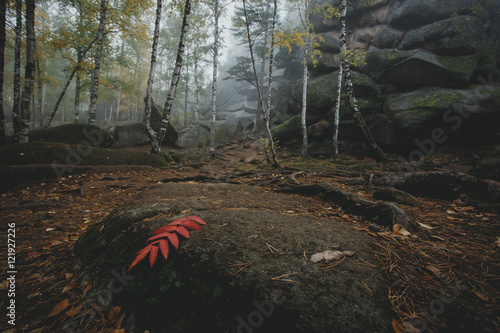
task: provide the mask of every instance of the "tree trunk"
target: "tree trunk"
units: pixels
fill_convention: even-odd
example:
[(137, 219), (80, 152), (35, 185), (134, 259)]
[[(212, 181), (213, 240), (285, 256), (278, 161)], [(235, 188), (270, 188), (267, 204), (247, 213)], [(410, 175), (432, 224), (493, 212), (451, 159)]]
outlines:
[(26, 0), (26, 37), (27, 35), (26, 44), (26, 55), (25, 78), (23, 91), (21, 97), (20, 114), (21, 122), (21, 126), (19, 134), (19, 143), (27, 143), (29, 140), (30, 110), (31, 95), (33, 90), (35, 71), (35, 0)]
[(79, 112), (78, 113), (79, 104), (80, 84), (80, 80), (78, 72), (81, 69), (80, 64), (83, 59), (87, 53), (92, 47), (93, 43), (97, 41), (96, 37), (89, 45), (86, 50), (79, 54), (77, 58), (78, 58), (78, 62), (69, 77), (64, 86), (62, 91), (57, 100), (53, 110), (49, 117), (46, 124), (44, 128), (48, 128), (51, 124), (68, 88), (75, 74), (77, 74), (77, 84), (75, 90), (76, 90), (75, 95), (75, 123), (78, 122), (78, 118)]
[(0, 145), (5, 143), (6, 139), (5, 126), (5, 119), (3, 105), (3, 97), (4, 75), (5, 52), (6, 36), (6, 10), (7, 0), (5, 1), (1, 1), (0, 6)]
[[(264, 37), (264, 47), (261, 66), (260, 85), (262, 88), (264, 83), (265, 67), (267, 55), (266, 44), (267, 46), (268, 34), (268, 30), (269, 18), (266, 23), (266, 25)], [(255, 132), (258, 133), (260, 132), (261, 120), (261, 115), (263, 111), (264, 107), (264, 106), (259, 103), (258, 102), (256, 120)]]
[(38, 60), (36, 64), (37, 72), (38, 96), (38, 127), (41, 128), (43, 127), (43, 117), (44, 109), (45, 89), (45, 84), (44, 84), (41, 76), (41, 72)]
[(354, 94), (354, 90), (349, 67), (346, 57), (347, 46), (346, 33), (346, 17), (347, 11), (346, 4), (346, 0), (340, 0), (339, 4), (340, 20), (341, 63), (343, 70), (343, 75), (346, 86), (346, 92), (353, 116), (354, 120), (361, 131), (366, 142), (373, 154), (375, 159), (379, 162), (386, 162), (387, 158), (384, 152), (383, 152), (375, 141), (368, 128), (359, 110), (356, 99)]
[(151, 140), (151, 144), (152, 148), (151, 152), (157, 154), (161, 154), (161, 150), (160, 146), (158, 142), (157, 135), (151, 126), (150, 120), (151, 118), (152, 88), (154, 81), (155, 70), (156, 66), (157, 48), (159, 36), (161, 18), (162, 6), (162, 0), (157, 0), (157, 5), (155, 26), (154, 35), (152, 46), (150, 69), (147, 85), (145, 101), (145, 113), (144, 122), (147, 134)]
[[(189, 84), (189, 66), (190, 65), (186, 64), (185, 83), (185, 91), (184, 110), (184, 119), (183, 124), (185, 128), (187, 126), (188, 110), (188, 104)], [(189, 53), (186, 53), (186, 58), (188, 54)]]
[(199, 101), (198, 82), (198, 58), (197, 49), (195, 46), (194, 55), (194, 66), (195, 66), (194, 70), (195, 90), (195, 102), (193, 110), (194, 114), (194, 118), (196, 129), (196, 137), (198, 141), (198, 145), (201, 146), (200, 129), (199, 117), (198, 110)]
[(307, 125), (306, 121), (307, 103), (307, 95), (308, 73), (307, 63), (308, 51), (308, 43), (306, 42), (304, 46), (303, 72), (302, 102), (301, 119), (302, 134), (303, 138), (302, 143), (302, 157), (307, 157), (308, 144)]
[[(123, 75), (123, 66), (121, 62), (120, 65), (119, 83), (117, 100), (116, 115), (116, 120), (119, 121), (120, 115), (121, 94), (121, 86)], [(124, 51), (124, 40), (122, 39), (121, 52), (123, 57)]]
[(104, 28), (106, 17), (106, 0), (101, 0), (101, 4), (99, 24), (97, 42), (97, 48), (95, 58), (95, 66), (93, 76), (93, 81), (91, 91), (89, 110), (89, 124), (94, 125), (96, 124), (96, 113), (98, 93), (99, 81), (100, 70), (101, 64), (101, 55), (102, 53)]
[(274, 57), (275, 39), (275, 31), (277, 11), (277, 0), (274, 0), (274, 6), (272, 27), (271, 36), (271, 46), (269, 58), (269, 78), (268, 87), (267, 106), (264, 110), (264, 114), (266, 130), (268, 136), (269, 146), (271, 150), (271, 159), (273, 166), (278, 167), (280, 166), (277, 160), (276, 152), (274, 142), (270, 128), (270, 117), (271, 101), (272, 83), (273, 61)]
[(183, 56), (185, 48), (185, 42), (189, 25), (189, 19), (191, 12), (191, 0), (186, 0), (185, 3), (184, 15), (183, 20), (181, 34), (179, 43), (174, 71), (172, 75), (172, 79), (170, 89), (165, 105), (163, 112), (162, 119), (160, 127), (159, 136), (159, 140), (160, 144), (164, 140), (166, 133), (167, 128), (170, 117), (171, 111), (175, 97), (183, 61)]
[(13, 99), (12, 117), (13, 119), (14, 135), (17, 137), (20, 131), (20, 98), (21, 64), (22, 22), (22, 0), (16, 0), (16, 19), (15, 36), (14, 63), (14, 79), (13, 86), (14, 84)]
[(337, 100), (334, 114), (333, 135), (333, 143), (335, 156), (338, 156), (339, 152), (338, 147), (338, 136), (339, 130), (340, 108), (341, 103), (342, 81), (343, 69), (340, 65), (339, 72), (338, 80), (337, 95)]
[(214, 14), (215, 26), (214, 31), (213, 60), (213, 71), (212, 94), (212, 108), (210, 134), (210, 139), (209, 156), (214, 158), (215, 154), (215, 132), (216, 110), (217, 84), (218, 68), (218, 56), (219, 30), (219, 26), (218, 22), (219, 18), (219, 0), (214, 0)]

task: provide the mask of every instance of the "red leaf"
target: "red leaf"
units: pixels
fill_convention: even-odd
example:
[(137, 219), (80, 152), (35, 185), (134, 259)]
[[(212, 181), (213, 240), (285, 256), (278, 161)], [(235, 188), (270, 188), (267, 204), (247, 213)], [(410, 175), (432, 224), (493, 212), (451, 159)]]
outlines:
[(177, 226), (181, 224), (185, 219), (186, 221), (186, 218), (180, 218), (176, 220), (167, 225), (168, 226)]
[(153, 246), (151, 249), (150, 254), (150, 265), (152, 268), (156, 260), (158, 252), (158, 248), (157, 246)]
[(190, 229), (197, 230), (202, 230), (202, 227), (198, 224), (193, 221), (189, 220), (187, 220), (183, 222), (182, 225)]
[(136, 257), (130, 266), (127, 271), (128, 271), (132, 268), (138, 263), (145, 258), (151, 249), (151, 246), (148, 246), (146, 247), (138, 253)]
[(190, 236), (188, 230), (184, 227), (183, 226), (179, 226), (175, 231), (186, 238), (188, 238), (189, 240)]
[(167, 237), (168, 234), (172, 234), (169, 232), (163, 232), (165, 233), (157, 234), (157, 235), (152, 237), (147, 240), (148, 242), (151, 241), (158, 240), (156, 239)]
[(165, 226), (161, 227), (155, 230), (154, 233), (155, 235), (166, 232), (170, 232), (174, 230), (175, 230), (176, 226)]
[(168, 241), (164, 239), (159, 242), (159, 246), (162, 254), (164, 256), (165, 260), (167, 260), (169, 251)]
[(179, 240), (177, 234), (173, 233), (170, 233), (166, 235), (167, 237), (175, 248), (177, 249), (179, 245)]
[(191, 220), (203, 225), (205, 225), (207, 224), (198, 217), (196, 216), (188, 216), (187, 219)]

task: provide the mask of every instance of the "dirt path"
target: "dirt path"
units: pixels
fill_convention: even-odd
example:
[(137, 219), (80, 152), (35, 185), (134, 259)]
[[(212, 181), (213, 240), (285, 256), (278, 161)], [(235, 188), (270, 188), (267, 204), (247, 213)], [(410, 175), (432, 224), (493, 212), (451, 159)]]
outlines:
[[(0, 205), (2, 220), (2, 251), (7, 251), (6, 223), (16, 224), (16, 317), (16, 329), (2, 322), (1, 329), (10, 332), (59, 332), (67, 322), (80, 319), (87, 332), (121, 332), (119, 317), (112, 310), (95, 308), (94, 320), (84, 323), (79, 307), (85, 306), (86, 298), (90, 285), (81, 280), (82, 272), (75, 268), (71, 252), (74, 243), (89, 226), (101, 220), (113, 210), (133, 198), (142, 190), (167, 178), (184, 178), (202, 176), (201, 181), (227, 180), (229, 175), (231, 180), (272, 189), (276, 184), (292, 182), (291, 176), (302, 185), (320, 181), (329, 183), (364, 198), (372, 200), (373, 189), (363, 182), (363, 177), (379, 170), (379, 166), (370, 161), (353, 161), (349, 164), (330, 164), (319, 161), (298, 161), (293, 165), (296, 169), (283, 172), (274, 171), (241, 162), (239, 155), (235, 160), (205, 162), (195, 167), (181, 164), (178, 168), (144, 172), (135, 171), (100, 174), (74, 175), (55, 180), (27, 185), (0, 195)], [(404, 331), (400, 323), (404, 320), (418, 330), (425, 329), (429, 332), (470, 332), (474, 331), (495, 332), (500, 330), (499, 245), (500, 219), (495, 212), (470, 206), (460, 200), (450, 201), (416, 197), (422, 206), (400, 205), (418, 224), (418, 229), (406, 236), (379, 227), (334, 205), (327, 203), (310, 206), (297, 207), (296, 214), (341, 219), (360, 232), (369, 234), (379, 249), (376, 253), (389, 282), (388, 293), (394, 312), (394, 330)], [(4, 293), (9, 288), (8, 283), (4, 280), (0, 287)], [(7, 299), (3, 298), (0, 304), (5, 310)], [(297, 169), (306, 169), (306, 173), (296, 174)], [(0, 268), (6, 271), (6, 262), (2, 261)], [(53, 310), (61, 310), (58, 314), (50, 315)]]

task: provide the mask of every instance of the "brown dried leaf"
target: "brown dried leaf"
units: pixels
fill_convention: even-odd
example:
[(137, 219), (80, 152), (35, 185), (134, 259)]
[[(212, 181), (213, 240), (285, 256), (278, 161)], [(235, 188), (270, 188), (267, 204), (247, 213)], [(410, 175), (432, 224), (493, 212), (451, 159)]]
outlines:
[(69, 300), (68, 299), (64, 299), (64, 300), (57, 304), (51, 311), (48, 316), (49, 317), (55, 316), (57, 315), (67, 308), (69, 304)]
[(70, 318), (74, 317), (75, 315), (79, 313), (82, 308), (82, 306), (78, 306), (80, 307), (73, 307), (68, 311), (65, 312), (65, 315)]
[(117, 306), (113, 306), (115, 307), (112, 307), (108, 315), (108, 320), (111, 324), (115, 323), (118, 319), (118, 316), (121, 310), (121, 307)]

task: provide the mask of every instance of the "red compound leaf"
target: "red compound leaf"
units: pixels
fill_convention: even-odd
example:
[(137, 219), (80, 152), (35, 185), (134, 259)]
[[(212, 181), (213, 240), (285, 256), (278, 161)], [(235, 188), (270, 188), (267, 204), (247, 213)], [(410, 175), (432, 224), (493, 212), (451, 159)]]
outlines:
[(200, 224), (205, 225), (207, 224), (198, 217), (196, 216), (188, 216), (187, 219), (193, 221), (194, 221)]
[(154, 231), (154, 236), (149, 238), (146, 242), (151, 242), (144, 248), (137, 253), (134, 260), (128, 269), (128, 271), (132, 269), (135, 266), (149, 254), (150, 254), (150, 266), (153, 267), (158, 255), (160, 250), (166, 261), (169, 253), (169, 241), (175, 249), (178, 249), (179, 243), (179, 239), (178, 234), (189, 239), (190, 235), (187, 228), (194, 230), (202, 230), (202, 227), (198, 224), (207, 225), (198, 216), (190, 216), (187, 218), (179, 218), (168, 225), (159, 228)]
[(186, 238), (188, 238), (189, 240), (190, 236), (188, 230), (184, 227), (183, 226), (179, 226), (175, 231)]
[(183, 226), (190, 229), (197, 230), (202, 230), (202, 228), (199, 224), (195, 222), (190, 220), (187, 220), (183, 222), (182, 225)]
[(153, 246), (151, 249), (150, 254), (150, 265), (152, 268), (156, 260), (158, 252), (158, 248), (157, 246)]

